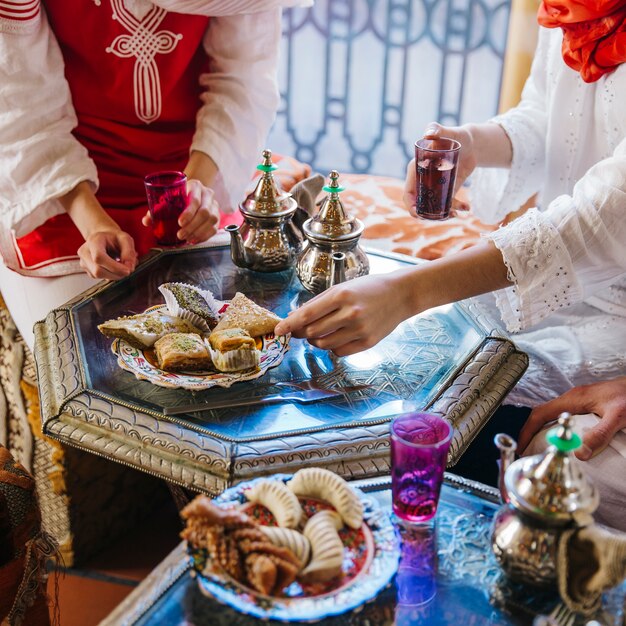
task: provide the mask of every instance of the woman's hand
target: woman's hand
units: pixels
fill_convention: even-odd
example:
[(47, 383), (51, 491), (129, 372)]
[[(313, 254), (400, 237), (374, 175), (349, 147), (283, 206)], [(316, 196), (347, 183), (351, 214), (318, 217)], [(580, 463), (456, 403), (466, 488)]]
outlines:
[[(198, 180), (192, 179), (187, 182), (188, 205), (178, 219), (180, 229), (177, 233), (178, 239), (192, 245), (205, 241), (217, 233), (219, 221), (219, 208), (214, 198), (214, 191)], [(152, 227), (152, 220), (148, 211), (141, 220), (146, 227)]]
[(137, 255), (132, 237), (127, 233), (121, 230), (117, 223), (108, 215), (97, 200), (90, 184), (84, 180), (59, 200), (86, 241), (78, 250), (81, 267), (93, 278), (116, 280), (129, 275), (136, 267)]
[[(457, 169), (457, 174), (454, 193), (458, 190), (473, 171), (477, 165), (477, 159), (474, 148), (474, 139), (469, 125), (457, 127), (445, 127), (435, 123), (431, 123), (424, 132), (424, 139), (437, 139), (443, 137), (453, 139), (460, 143), (461, 147)], [(408, 163), (405, 183), (404, 202), (411, 215), (416, 216), (416, 177), (415, 158)], [(467, 204), (456, 202), (452, 208), (458, 210), (468, 210)]]
[(565, 411), (575, 414), (593, 413), (602, 419), (597, 425), (585, 434), (582, 447), (576, 452), (576, 456), (583, 461), (588, 460), (599, 453), (608, 445), (615, 434), (620, 430), (626, 428), (626, 376), (607, 381), (573, 388), (556, 399), (535, 408), (531, 413), (520, 434), (518, 448), (523, 452), (535, 435), (549, 422), (556, 420), (561, 412)]
[(492, 242), (479, 244), (450, 256), (386, 274), (365, 276), (336, 285), (293, 312), (276, 326), (275, 333), (280, 336), (289, 333), (308, 339), (315, 346), (332, 351), (339, 356), (346, 356), (372, 347), (388, 334), (402, 321), (430, 308), (505, 287), (510, 285), (501, 253)]
[(314, 298), (295, 311), (277, 325), (275, 332), (278, 336), (290, 333), (297, 337), (307, 338), (311, 344), (323, 349), (332, 350), (337, 356), (345, 356), (368, 349), (373, 346), (392, 331), (399, 323), (413, 314), (406, 290), (399, 286), (400, 273), (383, 275), (375, 275), (358, 278), (335, 286)]
[[(442, 137), (458, 140), (461, 145), (455, 187), (455, 193), (470, 175), (476, 167), (497, 167), (501, 168), (510, 167), (512, 159), (512, 145), (506, 132), (498, 123), (489, 122), (481, 124), (468, 124), (458, 127), (445, 127), (435, 123), (430, 124), (427, 128), (424, 135), (424, 139), (436, 139)], [(415, 161), (413, 160), (408, 164), (405, 186), (404, 201), (411, 214), (415, 216), (416, 194), (416, 180)], [(456, 208), (467, 208), (467, 206), (461, 206), (457, 203)]]
[(84, 244), (78, 250), (80, 265), (90, 277), (112, 280), (116, 280), (129, 275), (135, 268), (137, 261), (137, 255), (132, 237), (118, 227), (92, 231), (87, 237)]

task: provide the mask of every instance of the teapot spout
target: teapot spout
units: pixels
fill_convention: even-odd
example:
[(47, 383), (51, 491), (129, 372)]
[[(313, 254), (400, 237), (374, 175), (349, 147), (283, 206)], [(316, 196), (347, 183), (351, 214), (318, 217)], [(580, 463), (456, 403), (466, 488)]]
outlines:
[(231, 258), (234, 264), (239, 267), (246, 268), (250, 267), (250, 261), (244, 245), (239, 226), (235, 224), (226, 225), (225, 229), (230, 235), (231, 240), (230, 244)]
[(331, 264), (329, 278), (329, 287), (346, 281), (345, 264), (346, 257), (345, 253), (340, 252), (332, 253), (331, 260)]
[(505, 475), (508, 468), (514, 460), (517, 447), (517, 444), (513, 438), (506, 434), (500, 433), (495, 436), (494, 441), (495, 445), (500, 451), (499, 476), (498, 484), (502, 500), (506, 503), (510, 503), (510, 498), (505, 483)]

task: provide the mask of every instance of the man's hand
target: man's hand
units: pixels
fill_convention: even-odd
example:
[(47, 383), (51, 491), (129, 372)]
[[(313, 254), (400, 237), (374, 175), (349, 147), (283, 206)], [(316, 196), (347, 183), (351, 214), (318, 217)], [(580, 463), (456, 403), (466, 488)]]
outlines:
[(576, 452), (576, 456), (581, 460), (585, 461), (600, 453), (609, 443), (615, 434), (620, 430), (626, 428), (626, 376), (607, 381), (573, 388), (561, 396), (534, 409), (531, 413), (520, 434), (518, 449), (523, 452), (535, 435), (549, 422), (556, 420), (559, 414), (565, 411), (575, 414), (593, 413), (601, 418), (600, 422), (584, 436), (582, 447)]

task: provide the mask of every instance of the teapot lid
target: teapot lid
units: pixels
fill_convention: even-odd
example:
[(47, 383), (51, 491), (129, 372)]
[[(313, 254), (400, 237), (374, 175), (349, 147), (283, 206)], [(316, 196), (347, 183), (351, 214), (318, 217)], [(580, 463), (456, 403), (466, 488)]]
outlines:
[(546, 439), (550, 445), (543, 454), (518, 459), (506, 471), (504, 480), (512, 504), (517, 508), (536, 517), (562, 523), (569, 521), (585, 519), (594, 512), (599, 503), (599, 493), (581, 469), (581, 465), (571, 457), (571, 453), (581, 446), (581, 439), (572, 429), (570, 413), (562, 413), (558, 419), (558, 425), (547, 432)]
[(272, 161), (272, 152), (266, 148), (263, 152), (263, 162), (256, 167), (262, 174), (253, 190), (240, 205), (240, 209), (245, 216), (260, 217), (278, 217), (294, 212), (298, 206), (290, 193), (285, 192), (274, 177), (273, 172), (279, 168)]
[(338, 184), (339, 174), (335, 169), (329, 173), (330, 183), (322, 188), (328, 193), (316, 215), (305, 222), (303, 228), (306, 236), (318, 240), (342, 241), (360, 237), (364, 229), (364, 225), (362, 221), (348, 214), (338, 194), (346, 189)]

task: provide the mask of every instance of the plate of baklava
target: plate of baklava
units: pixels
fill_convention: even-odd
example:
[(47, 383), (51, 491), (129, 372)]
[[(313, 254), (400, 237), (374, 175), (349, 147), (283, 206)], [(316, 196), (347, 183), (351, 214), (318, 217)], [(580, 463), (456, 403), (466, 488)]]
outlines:
[(162, 387), (201, 390), (217, 386), (229, 387), (234, 383), (259, 378), (269, 369), (280, 364), (289, 348), (289, 336), (275, 336), (274, 329), (280, 317), (238, 292), (230, 301), (218, 301), (210, 291), (184, 283), (166, 283), (158, 287), (165, 302), (136, 315), (125, 316), (102, 323), (97, 328), (107, 337), (113, 339), (112, 350), (120, 367), (140, 379)]

